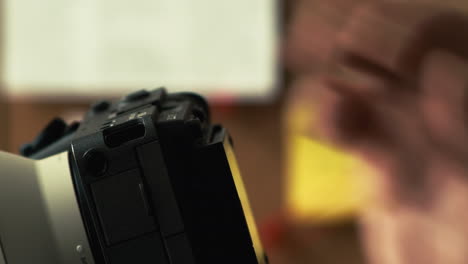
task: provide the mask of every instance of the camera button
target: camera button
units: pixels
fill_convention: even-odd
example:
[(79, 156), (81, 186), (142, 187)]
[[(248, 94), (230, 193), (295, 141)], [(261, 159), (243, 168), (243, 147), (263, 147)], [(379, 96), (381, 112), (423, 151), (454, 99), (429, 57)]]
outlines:
[(130, 102), (140, 100), (146, 98), (150, 96), (150, 92), (149, 92), (145, 90), (141, 90), (128, 94), (129, 95), (125, 96), (124, 101)]
[(98, 151), (94, 150), (90, 150), (85, 153), (83, 157), (84, 159), (84, 166), (87, 173), (94, 177), (98, 177), (101, 176), (107, 171), (108, 163), (107, 159), (104, 154)]
[(110, 107), (110, 103), (107, 101), (100, 101), (96, 103), (92, 106), (92, 111), (95, 113), (99, 113), (105, 111)]

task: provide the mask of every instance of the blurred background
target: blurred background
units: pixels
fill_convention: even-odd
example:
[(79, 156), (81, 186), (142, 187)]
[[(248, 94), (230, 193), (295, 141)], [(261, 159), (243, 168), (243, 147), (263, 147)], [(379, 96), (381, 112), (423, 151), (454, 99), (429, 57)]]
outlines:
[[(170, 91), (190, 90), (201, 93), (208, 98), (213, 109), (213, 119), (229, 129), (236, 143), (236, 151), (255, 215), (272, 264), (335, 263), (364, 263), (356, 222), (359, 209), (365, 207), (369, 178), (359, 162), (348, 156), (305, 136), (308, 122), (314, 114), (301, 94), (305, 92), (291, 87), (293, 76), (284, 65), (284, 60), (298, 61), (290, 51), (308, 45), (313, 48), (315, 42), (328, 34), (343, 21), (348, 7), (360, 1), (339, 0), (340, 5), (318, 0), (281, 1), (277, 0), (137, 0), (47, 0), (37, 1), (15, 0), (0, 0), (1, 13), (0, 50), (0, 149), (16, 153), (22, 144), (32, 140), (52, 118), (59, 116), (69, 121), (78, 120), (91, 103), (102, 98), (117, 98), (137, 89), (165, 86)], [(295, 34), (300, 42), (288, 41), (287, 37)]]

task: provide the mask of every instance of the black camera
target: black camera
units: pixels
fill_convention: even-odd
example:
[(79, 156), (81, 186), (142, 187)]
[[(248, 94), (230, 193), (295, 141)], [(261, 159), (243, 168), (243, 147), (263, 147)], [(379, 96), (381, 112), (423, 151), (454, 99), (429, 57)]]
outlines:
[(39, 263), (44, 264), (200, 264), (223, 263), (250, 264), (267, 263), (232, 148), (232, 140), (224, 128), (210, 123), (209, 107), (203, 97), (190, 93), (168, 93), (162, 88), (151, 91), (141, 90), (128, 95), (116, 102), (102, 101), (93, 105), (80, 124), (67, 125), (58, 119), (52, 122), (34, 142), (25, 145), (21, 151), (25, 158), (0, 152), (0, 263), (15, 264)]

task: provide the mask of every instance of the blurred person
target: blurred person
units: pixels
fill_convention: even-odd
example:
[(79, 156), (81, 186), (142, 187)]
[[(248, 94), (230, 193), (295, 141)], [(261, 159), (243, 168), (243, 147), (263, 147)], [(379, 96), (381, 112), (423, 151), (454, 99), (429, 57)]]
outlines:
[[(380, 264), (468, 264), (468, 156), (468, 19), (462, 12), (443, 6), (413, 2), (348, 1), (342, 0), (326, 1), (295, 1), (286, 43), (285, 52), (287, 63), (294, 77), (293, 91), (310, 100), (310, 106), (319, 111), (318, 120), (313, 120), (317, 125), (312, 125), (309, 133), (361, 158), (374, 169), (374, 190), (371, 205), (362, 212), (360, 218), (362, 236), (369, 262)], [(453, 2), (453, 6), (464, 4)]]

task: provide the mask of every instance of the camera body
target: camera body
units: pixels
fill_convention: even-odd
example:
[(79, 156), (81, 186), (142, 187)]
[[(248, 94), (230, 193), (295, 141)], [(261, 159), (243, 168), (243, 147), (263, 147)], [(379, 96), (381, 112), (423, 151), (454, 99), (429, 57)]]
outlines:
[[(258, 235), (232, 147), (232, 141), (224, 128), (210, 123), (209, 109), (204, 99), (195, 94), (187, 93), (169, 94), (161, 88), (151, 91), (143, 90), (130, 94), (115, 102), (101, 101), (92, 106), (79, 126), (63, 129), (53, 137), (53, 143), (43, 143), (51, 140), (50, 131), (40, 136), (36, 143), (23, 149), (23, 154), (38, 161), (0, 153), (0, 165), (4, 168), (0, 178), (0, 211), (10, 216), (0, 216), (0, 239), (7, 264), (33, 263), (122, 264), (126, 263), (151, 264), (267, 263)], [(30, 200), (43, 204), (27, 212), (14, 206), (30, 207)], [(18, 247), (21, 242), (32, 248), (29, 259), (27, 249), (22, 254)], [(35, 236), (32, 242), (26, 241), (28, 234)], [(39, 220), (37, 224), (27, 218)], [(22, 232), (24, 228), (33, 230)], [(26, 220), (18, 222), (18, 218)]]

